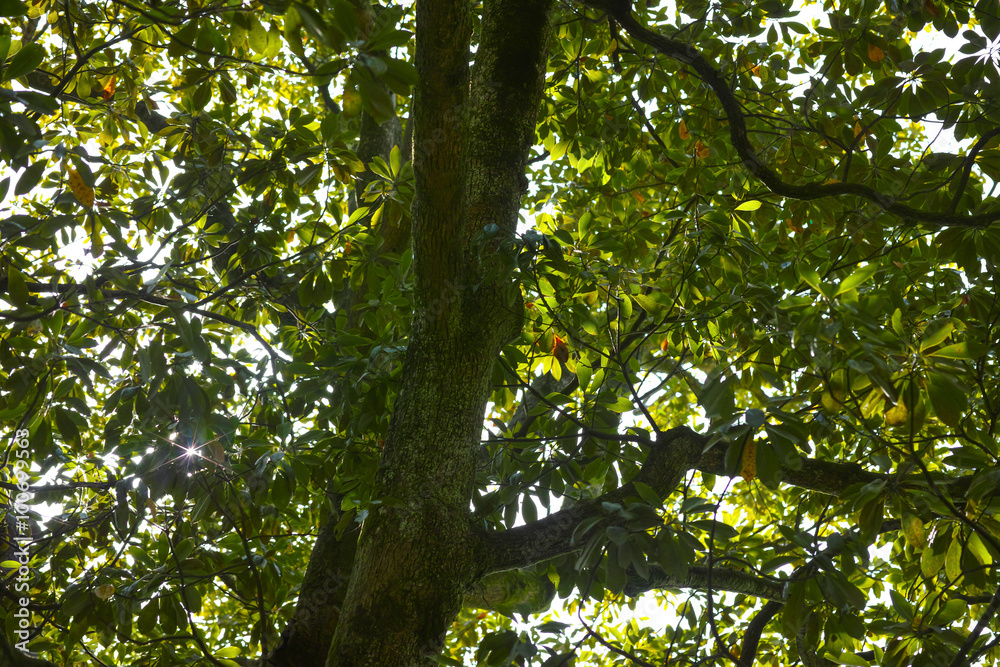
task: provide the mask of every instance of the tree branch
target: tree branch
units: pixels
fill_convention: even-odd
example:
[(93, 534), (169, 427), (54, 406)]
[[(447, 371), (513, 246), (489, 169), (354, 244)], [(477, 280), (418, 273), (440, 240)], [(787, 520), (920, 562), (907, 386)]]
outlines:
[[(593, 500), (569, 507), (530, 524), (504, 531), (480, 535), (480, 549), (481, 575), (498, 571), (523, 567), (576, 550), (581, 546), (572, 542), (573, 532), (583, 519), (596, 517), (600, 520), (594, 529), (600, 529), (614, 520), (611, 512), (604, 508), (604, 503), (618, 503), (633, 493), (634, 485), (630, 482)], [(646, 484), (662, 497), (670, 494), (684, 476), (697, 462), (705, 443), (704, 437), (685, 427), (678, 427), (662, 433), (652, 446), (635, 480)]]
[(633, 571), (630, 571), (624, 593), (630, 597), (634, 597), (648, 591), (669, 588), (690, 588), (708, 591), (710, 582), (712, 591), (726, 591), (780, 602), (784, 600), (784, 584), (758, 577), (742, 571), (725, 568), (711, 568), (699, 566), (690, 567), (686, 576), (682, 577), (673, 574), (669, 574), (657, 566), (650, 566), (649, 578), (643, 578)]
[[(781, 470), (782, 476), (782, 483), (836, 496), (851, 485), (887, 479), (887, 475), (869, 472), (857, 464), (802, 458), (794, 464), (783, 463)], [(702, 456), (695, 468), (704, 473), (726, 476), (732, 476), (735, 471), (727, 471), (724, 463), (726, 448), (725, 442), (720, 442)]]
[(633, 38), (675, 60), (689, 66), (713, 91), (720, 102), (729, 124), (731, 142), (742, 162), (745, 169), (774, 193), (783, 197), (805, 201), (837, 196), (856, 196), (873, 202), (889, 213), (941, 227), (953, 226), (982, 227), (1000, 219), (1000, 210), (974, 215), (960, 215), (950, 210), (934, 212), (923, 211), (898, 202), (896, 198), (860, 183), (817, 183), (793, 184), (786, 181), (764, 163), (749, 139), (745, 113), (737, 97), (716, 68), (693, 46), (682, 41), (665, 37), (641, 25), (632, 13), (630, 0), (585, 0), (585, 4), (608, 13)]
[(532, 614), (541, 613), (548, 609), (556, 593), (555, 587), (546, 576), (519, 570), (510, 570), (490, 575), (473, 584), (463, 598), (463, 605), (499, 612), (510, 617), (516, 612)]
[(28, 655), (19, 651), (11, 644), (5, 631), (0, 636), (0, 667), (56, 667), (55, 663)]

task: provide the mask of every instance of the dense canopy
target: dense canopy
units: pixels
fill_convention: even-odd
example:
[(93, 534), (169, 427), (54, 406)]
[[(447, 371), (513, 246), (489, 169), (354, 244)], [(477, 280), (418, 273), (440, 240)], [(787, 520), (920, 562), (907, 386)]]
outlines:
[(711, 1), (429, 0), (386, 6), (346, 0), (0, 0), (0, 415), (4, 441), (0, 665), (657, 665), (869, 665), (947, 667), (1000, 664), (1000, 358), (1000, 203), (1000, 12), (994, 0)]

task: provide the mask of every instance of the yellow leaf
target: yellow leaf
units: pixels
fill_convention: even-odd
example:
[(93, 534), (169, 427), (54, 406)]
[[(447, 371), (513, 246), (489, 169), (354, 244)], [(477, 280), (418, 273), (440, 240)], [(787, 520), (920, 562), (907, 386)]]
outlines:
[(114, 95), (116, 87), (116, 76), (113, 75), (109, 80), (107, 84), (103, 87), (102, 92), (103, 99), (107, 100), (111, 99)]
[(759, 200), (750, 200), (744, 202), (737, 206), (735, 210), (740, 211), (752, 211), (756, 210), (760, 208), (762, 204)]
[(902, 525), (905, 538), (908, 544), (917, 549), (921, 549), (925, 547), (926, 543), (926, 537), (922, 520), (914, 514), (904, 511), (902, 515)]
[(95, 591), (95, 595), (102, 600), (107, 600), (113, 595), (115, 591), (115, 587), (110, 584), (107, 584), (96, 587)]
[(741, 476), (747, 481), (753, 480), (756, 476), (756, 463), (757, 445), (754, 440), (748, 439), (743, 448), (741, 466)]
[(874, 62), (880, 62), (884, 57), (884, 53), (881, 48), (873, 44), (868, 44), (868, 55), (870, 60)]
[(946, 574), (951, 582), (957, 581), (961, 576), (962, 572), (960, 563), (962, 552), (962, 545), (960, 540), (956, 534), (953, 538), (951, 543), (948, 548), (945, 561), (945, 568)]
[(679, 127), (679, 135), (681, 139), (687, 141), (690, 137), (690, 133), (688, 129), (684, 120), (681, 120)]
[(702, 144), (702, 143), (699, 139), (696, 144), (695, 148), (697, 157), (701, 159), (707, 159), (710, 155), (710, 149)]
[(908, 410), (901, 400), (897, 405), (891, 408), (885, 412), (884, 416), (887, 424), (892, 427), (900, 427), (908, 425)]
[(94, 189), (88, 186), (84, 181), (82, 177), (75, 169), (68, 168), (68, 179), (70, 188), (76, 198), (84, 207), (89, 208), (93, 207), (95, 199), (95, 194)]

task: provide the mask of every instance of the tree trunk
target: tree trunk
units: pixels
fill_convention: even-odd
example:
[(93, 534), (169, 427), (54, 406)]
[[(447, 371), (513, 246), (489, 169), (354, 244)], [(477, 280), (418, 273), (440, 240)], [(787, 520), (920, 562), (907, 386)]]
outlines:
[(491, 222), (501, 228), (501, 241), (514, 235), (527, 156), (532, 142), (546, 66), (549, 3), (503, 0), (486, 3), (476, 65), (473, 104), (469, 105), (469, 40), (471, 25), (467, 2), (417, 2), (417, 63), (420, 80), (413, 100), (415, 192), (412, 220), (417, 303), (401, 384), (376, 483), (377, 506), (365, 522), (345, 600), (328, 657), (328, 666), (421, 665), (440, 650), (447, 628), (460, 609), (463, 595), (481, 574), (477, 548), (483, 542), (471, 529), (469, 507), (492, 369), (501, 347), (519, 332), (523, 309), (517, 284), (493, 270), (499, 244), (482, 249), (476, 233)]

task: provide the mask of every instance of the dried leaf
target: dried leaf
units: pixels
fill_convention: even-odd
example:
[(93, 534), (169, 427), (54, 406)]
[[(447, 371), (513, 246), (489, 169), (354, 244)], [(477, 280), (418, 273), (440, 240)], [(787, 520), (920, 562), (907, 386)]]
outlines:
[(553, 345), (551, 351), (552, 355), (561, 363), (566, 363), (569, 358), (569, 349), (567, 343), (558, 336), (553, 336)]
[(681, 120), (679, 127), (679, 135), (681, 139), (687, 141), (690, 137), (690, 133), (688, 129), (684, 120)]

